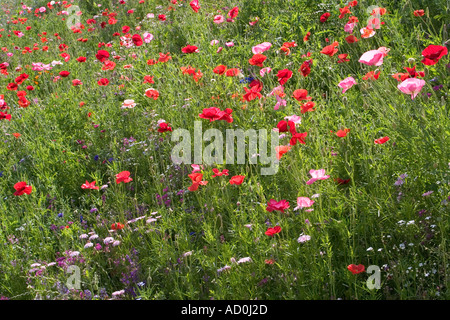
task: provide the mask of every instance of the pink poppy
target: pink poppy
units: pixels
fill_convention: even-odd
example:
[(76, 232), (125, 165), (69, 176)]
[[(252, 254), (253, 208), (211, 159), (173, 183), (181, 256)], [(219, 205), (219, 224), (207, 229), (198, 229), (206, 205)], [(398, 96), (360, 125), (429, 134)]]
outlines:
[(344, 93), (354, 85), (357, 83), (353, 77), (349, 77), (341, 81), (338, 85), (339, 87), (343, 88), (342, 94), (343, 93)]
[(383, 61), (383, 57), (387, 54), (386, 50), (382, 49), (381, 51), (379, 50), (371, 50), (363, 54), (358, 61), (361, 63), (371, 66), (376, 65), (374, 66), (378, 66), (382, 65)]
[(284, 213), (284, 210), (288, 209), (290, 207), (289, 202), (285, 200), (277, 201), (273, 199), (271, 199), (267, 204), (266, 210), (270, 212), (271, 212), (275, 210)]
[(411, 94), (411, 99), (414, 99), (421, 90), (424, 85), (425, 85), (425, 81), (421, 79), (413, 78), (408, 78), (399, 84), (398, 87), (399, 90), (406, 94)]
[(304, 208), (310, 207), (316, 202), (307, 197), (298, 197), (297, 200), (297, 207), (294, 208), (294, 210), (296, 210)]
[(321, 169), (317, 170), (311, 169), (309, 172), (312, 177), (311, 179), (306, 182), (306, 184), (310, 185), (316, 181), (319, 180), (325, 180), (329, 178), (330, 177), (329, 175), (325, 175), (325, 169)]
[(252, 50), (253, 54), (256, 54), (261, 53), (270, 49), (272, 44), (268, 42), (264, 42), (264, 43), (259, 44), (253, 47), (252, 46)]
[(260, 76), (263, 77), (264, 77), (266, 73), (269, 73), (273, 70), (269, 67), (265, 67), (267, 68), (262, 68), (260, 71)]
[(214, 23), (219, 24), (223, 23), (225, 20), (225, 18), (221, 15), (218, 15), (214, 16)]

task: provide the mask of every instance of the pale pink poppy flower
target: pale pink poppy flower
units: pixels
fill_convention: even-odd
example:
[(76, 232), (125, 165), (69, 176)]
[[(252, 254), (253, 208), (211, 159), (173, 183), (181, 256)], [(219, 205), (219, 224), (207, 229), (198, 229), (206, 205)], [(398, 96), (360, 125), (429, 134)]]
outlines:
[(371, 50), (363, 54), (358, 61), (361, 63), (371, 66), (376, 65), (374, 66), (378, 66), (382, 65), (383, 61), (383, 57), (387, 54), (386, 50), (383, 49), (382, 51), (376, 50)]
[(154, 36), (152, 36), (154, 35), (148, 32), (145, 32), (143, 35), (143, 39), (145, 43), (150, 43), (153, 39)]
[(13, 53), (9, 52), (8, 54), (7, 52), (7, 56), (11, 57), (12, 55), (13, 57)]
[(223, 23), (225, 20), (225, 18), (221, 15), (218, 15), (214, 16), (214, 23), (219, 24)]
[(253, 47), (252, 46), (252, 50), (253, 54), (256, 54), (261, 53), (270, 49), (272, 45), (272, 44), (268, 42), (264, 42), (264, 43), (259, 44)]
[(267, 68), (262, 68), (260, 71), (260, 76), (263, 77), (264, 77), (266, 73), (269, 73), (273, 70), (269, 67), (265, 67)]
[(302, 235), (296, 240), (300, 243), (304, 243), (310, 240), (311, 238), (311, 236), (307, 235)]
[(361, 29), (360, 28), (360, 32), (363, 38), (368, 38), (372, 37), (377, 33), (371, 28), (365, 27)]
[(146, 17), (149, 18), (147, 19), (154, 18), (155, 15), (153, 13), (149, 13), (149, 15), (148, 13)]
[(124, 101), (121, 108), (130, 108), (130, 109), (135, 107), (136, 105), (135, 101), (131, 99), (126, 99), (128, 100), (124, 100)]
[(406, 94), (411, 94), (411, 99), (414, 99), (421, 90), (423, 86), (424, 86), (426, 82), (424, 80), (415, 78), (408, 78), (402, 82), (397, 86), (399, 90)]
[(229, 42), (227, 42), (226, 45), (228, 47), (233, 47), (234, 45), (235, 44), (231, 41)]
[(191, 164), (191, 166), (193, 169), (192, 173), (194, 173), (198, 171), (201, 171), (203, 169), (203, 165), (201, 166), (197, 164)]
[(287, 102), (287, 101), (279, 97), (281, 96), (277, 95), (276, 96), (277, 102), (275, 106), (274, 105), (274, 110), (278, 110), (280, 106), (286, 106)]
[(353, 77), (349, 77), (341, 81), (338, 85), (339, 87), (343, 88), (342, 94), (343, 93), (344, 93), (354, 85), (357, 83)]
[(223, 47), (219, 47), (216, 52), (219, 53), (223, 50)]
[(211, 41), (210, 44), (212, 46), (213, 46), (219, 43), (219, 41), (215, 39)]
[(249, 257), (245, 257), (240, 259), (237, 261), (237, 265), (238, 264), (249, 262), (252, 262), (252, 259)]
[(39, 10), (39, 12), (43, 13), (46, 12), (46, 8), (44, 7), (40, 7)]
[(356, 24), (354, 23), (347, 23), (344, 27), (344, 31), (348, 33), (352, 33), (354, 28)]
[(316, 181), (319, 180), (325, 180), (329, 178), (330, 177), (329, 175), (325, 175), (325, 169), (321, 169), (317, 170), (311, 169), (309, 172), (312, 177), (311, 179), (306, 182), (306, 184), (310, 185)]
[(296, 210), (304, 208), (311, 207), (314, 203), (315, 201), (312, 200), (307, 197), (298, 197), (297, 200), (297, 207), (294, 208), (294, 210)]
[(291, 115), (293, 116), (286, 116), (284, 119), (288, 121), (291, 121), (296, 124), (301, 124), (301, 117), (296, 115)]

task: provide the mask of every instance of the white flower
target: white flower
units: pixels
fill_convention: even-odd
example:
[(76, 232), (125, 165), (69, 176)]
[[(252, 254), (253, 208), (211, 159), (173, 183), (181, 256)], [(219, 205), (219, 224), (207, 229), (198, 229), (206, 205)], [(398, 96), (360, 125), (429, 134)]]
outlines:
[(75, 257), (79, 255), (81, 253), (78, 251), (74, 251), (70, 253), (71, 258), (72, 257)]
[(114, 242), (114, 239), (111, 237), (106, 237), (103, 242), (105, 243), (103, 244), (109, 244)]
[(241, 263), (252, 262), (252, 259), (249, 257), (245, 257), (240, 259), (236, 262), (239, 264)]
[(87, 244), (83, 247), (86, 249), (89, 248), (93, 246), (93, 243), (91, 242), (90, 242), (86, 243)]

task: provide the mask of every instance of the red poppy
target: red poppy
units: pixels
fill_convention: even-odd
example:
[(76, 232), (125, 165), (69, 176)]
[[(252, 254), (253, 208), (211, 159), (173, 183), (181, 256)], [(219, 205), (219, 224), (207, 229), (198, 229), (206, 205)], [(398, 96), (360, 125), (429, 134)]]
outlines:
[(320, 22), (322, 22), (323, 23), (327, 21), (331, 14), (327, 12), (323, 14), (322, 14), (320, 18)]
[(150, 98), (152, 98), (156, 101), (159, 96), (159, 92), (156, 90), (152, 88), (148, 89), (145, 90), (145, 95)]
[(311, 32), (308, 31), (304, 37), (303, 40), (305, 42), (309, 41), (309, 37), (311, 36)]
[(226, 71), (226, 76), (233, 77), (231, 76), (236, 76), (240, 74), (240, 70), (237, 68), (231, 68), (227, 70)]
[(82, 57), (78, 57), (76, 60), (81, 63), (86, 61), (86, 57), (80, 56)]
[(239, 8), (237, 7), (232, 8), (228, 13), (228, 16), (232, 19), (236, 18), (237, 17), (239, 12)]
[(102, 70), (114, 70), (114, 69), (116, 65), (116, 63), (112, 61), (109, 60), (105, 60), (103, 63)]
[(153, 77), (155, 76), (151, 76), (148, 75), (144, 76), (144, 79), (143, 84), (148, 83), (153, 84), (154, 82)]
[(111, 225), (111, 229), (114, 230), (120, 230), (124, 228), (124, 224), (117, 222), (118, 223), (114, 223)]
[(269, 212), (276, 211), (274, 210), (284, 213), (284, 210), (286, 210), (290, 208), (289, 202), (285, 200), (275, 201), (277, 200), (271, 199), (267, 204), (266, 210)]
[(332, 44), (325, 47), (320, 51), (323, 54), (330, 56), (332, 56), (338, 52), (338, 49), (336, 47), (340, 44), (336, 41), (335, 40)]
[(130, 172), (128, 171), (122, 171), (116, 175), (116, 184), (118, 184), (122, 182), (127, 183), (132, 181), (134, 179), (130, 178)]
[(189, 53), (187, 54), (191, 53), (198, 52), (198, 48), (197, 46), (189, 45), (187, 46), (183, 48), (182, 47), (182, 52), (185, 53)]
[(163, 133), (169, 131), (173, 131), (171, 127), (165, 122), (161, 122), (159, 125), (158, 132)]
[(390, 140), (391, 139), (387, 136), (377, 139), (375, 139), (374, 142), (376, 144), (383, 144)]
[(66, 71), (62, 71), (58, 74), (62, 77), (68, 77), (70, 74), (70, 72)]
[(307, 135), (308, 133), (306, 132), (302, 133), (298, 133), (296, 132), (292, 134), (292, 138), (290, 140), (290, 145), (296, 145), (297, 141), (298, 142), (301, 144), (306, 144), (305, 140), (304, 139)]
[(6, 113), (0, 112), (0, 120), (4, 120), (5, 119), (9, 121), (11, 120), (11, 115)]
[(350, 44), (355, 42), (359, 41), (357, 37), (353, 35), (350, 35), (346, 37), (345, 40), (346, 42)]
[(143, 41), (140, 35), (139, 34), (135, 34), (132, 36), (132, 40), (135, 46), (141, 46), (143, 43)]
[(9, 83), (6, 88), (7, 90), (14, 91), (18, 89), (18, 85), (15, 83)]
[[(167, 62), (171, 59), (173, 58), (171, 57), (169, 51), (167, 54), (159, 53), (160, 58), (159, 56), (158, 62), (162, 62), (163, 63)], [(148, 60), (147, 63), (148, 65)]]
[(298, 71), (305, 77), (309, 75), (311, 71), (312, 59), (310, 60), (304, 61), (300, 67)]
[(236, 175), (236, 176), (231, 177), (229, 181), (230, 184), (238, 185), (242, 184), (243, 180), (244, 180), (245, 176), (240, 175)]
[(276, 226), (272, 228), (268, 228), (265, 233), (268, 236), (273, 237), (274, 235), (279, 233), (280, 231), (281, 233), (281, 228), (280, 226)]
[(350, 129), (346, 128), (345, 129), (341, 130), (343, 129), (337, 131), (336, 134), (339, 137), (346, 137), (348, 132), (350, 132)]
[(420, 17), (424, 15), (425, 13), (423, 9), (419, 9), (421, 10), (415, 10), (414, 12), (414, 16), (419, 17), (420, 15)]
[(106, 78), (102, 78), (98, 81), (98, 85), (101, 86), (107, 86), (109, 84), (109, 80)]
[(261, 54), (254, 54), (252, 58), (249, 59), (249, 61), (250, 65), (254, 65), (256, 66), (263, 67), (263, 62), (268, 58), (265, 55)]
[(224, 120), (228, 122), (229, 123), (233, 122), (233, 118), (232, 118), (231, 114), (233, 111), (232, 109), (228, 108), (223, 111), (216, 107), (212, 107), (208, 108), (204, 108), (201, 114), (199, 114), (199, 117), (204, 119), (208, 119), (211, 121), (210, 122), (218, 120)]
[(251, 101), (257, 98), (260, 99), (262, 98), (262, 94), (259, 91), (261, 90), (256, 89), (253, 87), (249, 89), (246, 87), (244, 87), (244, 90), (247, 92), (243, 95), (243, 99), (246, 101)]
[(357, 265), (353, 264), (349, 264), (351, 265), (348, 265), (347, 269), (353, 273), (351, 274), (357, 274), (361, 273), (365, 271), (365, 269), (364, 265), (361, 264)]
[(19, 196), (25, 194), (31, 194), (32, 190), (32, 186), (27, 185), (27, 183), (23, 181), (21, 182), (19, 182), (14, 185), (14, 189), (17, 191), (13, 193), (15, 196)]
[(108, 51), (104, 50), (98, 50), (97, 55), (96, 53), (96, 57), (100, 62), (104, 62), (107, 58), (108, 59), (110, 55)]
[(96, 181), (94, 181), (90, 183), (86, 180), (86, 183), (81, 186), (82, 189), (89, 189), (98, 190), (99, 188), (100, 187), (96, 186), (95, 187)]
[(307, 112), (315, 111), (315, 109), (313, 109), (315, 105), (315, 102), (310, 101), (302, 105), (301, 106), (301, 113), (303, 114)]
[(289, 131), (288, 126), (288, 122), (285, 120), (281, 120), (277, 125), (277, 127), (280, 133), (281, 132), (287, 132)]
[(349, 4), (350, 7), (355, 7), (358, 3), (358, 1), (354, 0), (355, 1), (351, 1)]
[(217, 176), (221, 176), (224, 175), (228, 176), (229, 175), (229, 171), (228, 169), (224, 169), (220, 172), (217, 168), (213, 168), (212, 170), (214, 173), (214, 175), (212, 175), (212, 179), (213, 178)]
[(190, 2), (190, 5), (194, 12), (198, 13), (198, 12), (200, 8), (199, 2), (198, 0), (194, 0)]
[(339, 61), (338, 59), (337, 63), (341, 63), (351, 61), (347, 58), (348, 56), (348, 54), (346, 53), (342, 54), (340, 54), (338, 55)]
[(445, 55), (447, 55), (448, 51), (447, 47), (436, 45), (430, 45), (422, 51), (422, 55), (424, 58), (421, 62), (426, 65), (434, 65)]
[(380, 72), (380, 70), (377, 74), (375, 71), (371, 71), (369, 72), (361, 79), (366, 80), (370, 79), (374, 80), (377, 80), (379, 78)]
[(166, 16), (164, 14), (160, 14), (159, 16), (158, 14), (158, 19), (161, 21), (165, 21), (166, 20)]
[(310, 100), (313, 98), (309, 96), (308, 97), (308, 91), (304, 89), (296, 89), (293, 93), (293, 97), (298, 101), (306, 100)]
[(293, 72), (288, 69), (282, 69), (284, 70), (280, 70), (277, 75), (278, 79), (278, 80), (280, 84), (281, 85), (285, 84), (292, 76)]
[(189, 187), (188, 188), (189, 191), (195, 191), (197, 190), (199, 185), (205, 185), (209, 182), (207, 181), (202, 181), (203, 175), (202, 173), (192, 173), (188, 175), (191, 179), (192, 181), (192, 185)]
[(227, 70), (227, 67), (224, 65), (220, 65), (216, 67), (215, 67), (213, 71), (215, 73), (220, 75), (224, 74)]
[(339, 18), (340, 19), (341, 19), (347, 14), (351, 14), (350, 10), (349, 10), (348, 6), (343, 7), (345, 8), (339, 8), (340, 13)]
[(350, 177), (349, 179), (342, 179), (338, 177), (339, 178), (335, 178), (334, 181), (335, 181), (339, 184), (337, 185), (343, 185), (347, 184), (351, 181)]

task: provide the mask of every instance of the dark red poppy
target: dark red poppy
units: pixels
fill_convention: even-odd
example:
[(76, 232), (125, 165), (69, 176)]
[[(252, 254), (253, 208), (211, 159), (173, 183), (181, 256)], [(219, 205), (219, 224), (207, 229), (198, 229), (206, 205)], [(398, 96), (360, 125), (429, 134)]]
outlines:
[(70, 74), (70, 72), (66, 71), (62, 71), (58, 74), (62, 77), (68, 77)]
[(104, 50), (98, 50), (97, 55), (96, 53), (96, 58), (101, 62), (103, 62), (108, 59), (110, 55), (108, 51)]
[(140, 35), (139, 34), (135, 34), (132, 36), (132, 40), (135, 46), (141, 46), (143, 43), (143, 41)]
[(101, 86), (107, 86), (109, 84), (109, 80), (106, 78), (102, 78), (98, 81), (98, 85)]
[(171, 127), (165, 122), (161, 122), (159, 125), (158, 132), (163, 133), (169, 131), (173, 131)]
[(327, 12), (323, 14), (322, 14), (320, 18), (320, 22), (322, 22), (323, 23), (327, 21), (331, 14)]
[(182, 47), (182, 52), (185, 53), (191, 53), (198, 52), (198, 48), (197, 46), (189, 45), (187, 46), (183, 48)]

